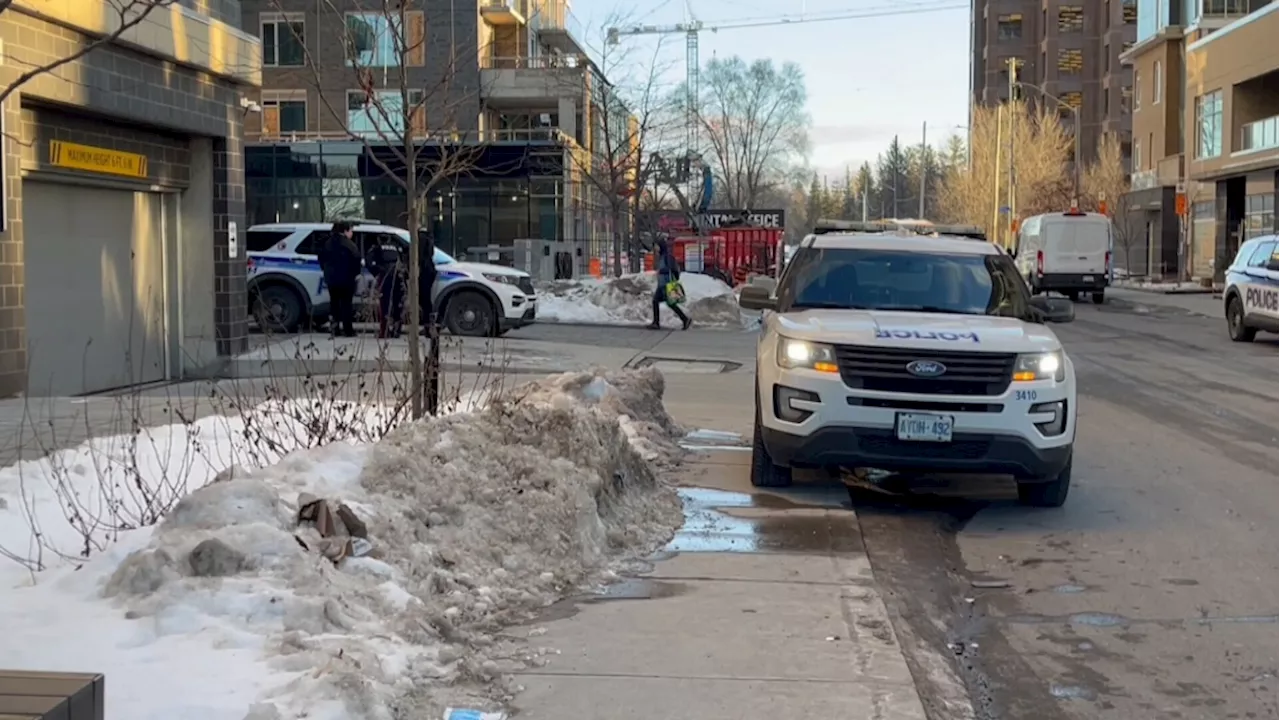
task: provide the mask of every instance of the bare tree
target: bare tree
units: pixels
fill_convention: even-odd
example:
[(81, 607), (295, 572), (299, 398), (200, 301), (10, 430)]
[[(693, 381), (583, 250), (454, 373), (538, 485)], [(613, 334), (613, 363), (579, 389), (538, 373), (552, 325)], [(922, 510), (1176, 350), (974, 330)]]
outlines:
[(1094, 162), (1086, 168), (1082, 178), (1083, 197), (1081, 201), (1082, 208), (1106, 213), (1112, 220), (1113, 238), (1128, 269), (1129, 251), (1135, 237), (1121, 205), (1123, 196), (1130, 190), (1120, 137), (1113, 133), (1105, 133), (1100, 140)]
[[(947, 166), (937, 190), (939, 212), (944, 221), (976, 225), (985, 229), (991, 238), (995, 238), (1000, 229), (994, 222), (1004, 225), (995, 210), (1006, 205), (1010, 181), (1009, 152), (1013, 153), (1013, 177), (1016, 181), (1017, 215), (1026, 216), (1068, 207), (1072, 191), (1069, 164), (1073, 141), (1056, 112), (1021, 102), (1011, 102), (1001, 108), (977, 107), (972, 114), (969, 136), (970, 163)], [(1014, 116), (1012, 139), (1008, 132), (1010, 112)]]
[[(588, 99), (591, 111), (582, 115), (592, 123), (583, 133), (587, 147), (569, 152), (576, 175), (582, 178), (586, 191), (599, 200), (608, 213), (611, 239), (611, 271), (616, 277), (623, 273), (622, 254), (628, 255), (628, 269), (633, 272), (640, 270), (640, 248), (633, 219), (646, 207), (644, 192), (657, 171), (655, 156), (671, 128), (671, 95), (663, 90), (660, 80), (672, 64), (660, 60), (663, 41), (655, 43), (648, 57), (639, 56), (634, 46), (625, 46), (605, 39), (599, 68), (605, 82), (592, 83)], [(608, 28), (627, 24), (627, 17), (611, 16), (602, 26)], [(584, 57), (585, 72), (590, 72), (591, 62)], [(649, 204), (657, 200), (651, 193)]]
[[(435, 412), (438, 401), (438, 326), (431, 318), (422, 318), (419, 290), (423, 248), (419, 231), (429, 192), (475, 170), (484, 147), (476, 127), (480, 87), (467, 87), (456, 81), (460, 58), (475, 54), (479, 49), (453, 37), (446, 63), (426, 69), (428, 37), (424, 9), (416, 2), (395, 0), (367, 0), (355, 9), (324, 0), (323, 10), (340, 19), (341, 37), (319, 39), (318, 47), (344, 47), (345, 61), (363, 98), (348, 97), (339, 109), (325, 90), (335, 87), (320, 69), (334, 65), (312, 55), (303, 42), (305, 60), (325, 112), (342, 130), (339, 135), (365, 144), (365, 156), (406, 195), (405, 225), (410, 237), (408, 295), (409, 362), (411, 374), (412, 418)], [(426, 321), (430, 342), (429, 362), (425, 368), (419, 335)]]
[(730, 207), (755, 208), (764, 191), (786, 183), (788, 172), (801, 162), (808, 149), (810, 120), (806, 110), (807, 94), (803, 72), (797, 64), (787, 63), (778, 68), (769, 60), (757, 60), (749, 64), (737, 56), (722, 60), (713, 58), (701, 72), (702, 91), (697, 115), (702, 135), (709, 146), (711, 162), (718, 180), (717, 198)]
[[(103, 0), (103, 5), (109, 10), (108, 33), (98, 37), (89, 37), (71, 53), (38, 63), (27, 62), (21, 57), (7, 55), (5, 61), (24, 68), (15, 79), (0, 89), (0, 105), (25, 84), (37, 76), (54, 71), (87, 55), (97, 48), (117, 42), (125, 34), (142, 23), (156, 10), (178, 4), (178, 0)], [(0, 0), (0, 15), (16, 11), (12, 7), (14, 0)]]

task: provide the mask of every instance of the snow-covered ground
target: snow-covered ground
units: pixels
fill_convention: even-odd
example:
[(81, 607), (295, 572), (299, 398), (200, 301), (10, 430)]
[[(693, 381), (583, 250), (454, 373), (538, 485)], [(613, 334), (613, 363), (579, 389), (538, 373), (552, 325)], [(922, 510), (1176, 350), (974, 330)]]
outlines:
[[(538, 321), (549, 322), (591, 324), (648, 324), (652, 318), (651, 298), (656, 284), (655, 273), (645, 272), (608, 279), (583, 279), (548, 283), (539, 288)], [(733, 289), (715, 278), (697, 273), (682, 273), (680, 279), (687, 296), (684, 308), (697, 326), (744, 328), (750, 322), (739, 309)], [(662, 315), (664, 323), (673, 324), (676, 317), (664, 308)]]
[[(586, 584), (606, 579), (627, 560), (660, 546), (682, 521), (678, 496), (657, 480), (646, 458), (675, 457), (682, 432), (664, 411), (662, 374), (648, 371), (566, 373), (490, 399), (467, 398), (449, 415), (390, 428), (386, 408), (351, 408), (348, 413), (367, 412), (368, 428), (315, 448), (319, 420), (296, 407), (266, 406), (241, 418), (215, 418), (143, 431), (136, 436), (99, 439), (43, 459), (0, 470), (0, 546), (10, 558), (0, 562), (5, 611), (0, 614), (0, 667), (105, 673), (108, 720), (217, 720), (437, 718), (448, 703), (500, 705), (509, 692), (498, 680), (500, 667), (539, 662), (539, 650), (505, 640), (496, 631)], [(316, 498), (351, 511), (359, 521), (338, 519), (328, 534), (297, 516)]]

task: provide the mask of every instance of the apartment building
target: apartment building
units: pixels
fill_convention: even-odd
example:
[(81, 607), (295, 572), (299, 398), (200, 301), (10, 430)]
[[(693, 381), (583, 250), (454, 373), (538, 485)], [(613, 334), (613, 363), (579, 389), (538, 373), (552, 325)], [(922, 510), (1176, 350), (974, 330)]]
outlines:
[(1280, 52), (1277, 47), (1277, 2), (1256, 0), (1140, 0), (1139, 42), (1122, 57), (1135, 73), (1133, 130), (1134, 140), (1131, 192), (1125, 199), (1123, 232), (1130, 235), (1144, 273), (1219, 281), (1242, 241), (1254, 236), (1276, 232), (1277, 174), (1277, 128)]
[(603, 139), (624, 137), (629, 119), (584, 43), (585, 37), (566, 0), (407, 0), (404, 7), (351, 0), (244, 0), (244, 26), (261, 34), (265, 56), (259, 114), (246, 121), (248, 198), (250, 222), (327, 221), (342, 217), (370, 218), (403, 226), (406, 209), (404, 191), (391, 176), (403, 174), (403, 155), (390, 146), (405, 133), (401, 95), (402, 85), (420, 111), (411, 113), (409, 133), (422, 147), (418, 173), (425, 178), (443, 173), (442, 156), (460, 157), (450, 142), (474, 147), (463, 167), (456, 167), (429, 194), (420, 226), (432, 228), (439, 248), (462, 255), (468, 248), (526, 238), (574, 240), (609, 236), (609, 218), (596, 183), (587, 180), (593, 154), (603, 152)]
[(1094, 156), (1102, 133), (1119, 133), (1126, 155), (1129, 150), (1129, 97), (1132, 91), (1132, 73), (1119, 62), (1120, 55), (1136, 40), (1137, 0), (978, 0), (973, 4), (971, 69), (972, 101), (978, 104), (993, 104), (1008, 100), (1008, 59), (1019, 61), (1019, 81), (1035, 88), (1026, 90), (1028, 100), (1042, 100), (1058, 108), (1065, 122), (1073, 127), (1079, 114), (1081, 153), (1086, 163)]
[(0, 108), (0, 171), (5, 200), (0, 206), (0, 396), (75, 395), (183, 377), (190, 371), (204, 371), (248, 347), (244, 258), (237, 256), (237, 232), (244, 227), (242, 132), (243, 104), (259, 83), (261, 47), (257, 38), (241, 32), (238, 0), (203, 0), (161, 4), (124, 26), (119, 5), (100, 0), (61, 1), (15, 0), (0, 13), (0, 87), (20, 82)]

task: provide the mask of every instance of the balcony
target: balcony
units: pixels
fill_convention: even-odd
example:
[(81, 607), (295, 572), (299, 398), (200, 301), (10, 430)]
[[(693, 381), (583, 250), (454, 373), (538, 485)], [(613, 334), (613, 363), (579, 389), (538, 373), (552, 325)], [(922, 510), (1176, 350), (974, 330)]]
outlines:
[(1239, 146), (1238, 153), (1254, 152), (1278, 148), (1277, 140), (1278, 120), (1277, 115), (1268, 118), (1244, 124), (1240, 129)]
[(481, 0), (480, 11), (482, 19), (490, 25), (500, 27), (525, 25), (527, 15), (527, 0)]
[(581, 98), (584, 90), (585, 73), (590, 64), (583, 55), (564, 56), (518, 57), (486, 57), (481, 59), (481, 94), (486, 103), (493, 108), (514, 107), (555, 107), (560, 98)]
[(563, 53), (571, 55), (588, 55), (588, 50), (583, 43), (586, 37), (585, 28), (571, 11), (566, 0), (535, 0), (539, 5), (538, 9), (533, 15), (531, 24), (538, 32), (539, 38), (550, 47)]

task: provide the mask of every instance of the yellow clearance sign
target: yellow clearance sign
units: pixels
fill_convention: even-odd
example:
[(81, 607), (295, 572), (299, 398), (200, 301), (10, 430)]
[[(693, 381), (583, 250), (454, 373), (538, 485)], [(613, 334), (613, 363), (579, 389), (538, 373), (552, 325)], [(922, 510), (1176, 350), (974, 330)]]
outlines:
[(148, 161), (145, 155), (123, 152), (55, 140), (50, 142), (50, 163), (57, 167), (138, 178), (146, 178), (148, 174)]

